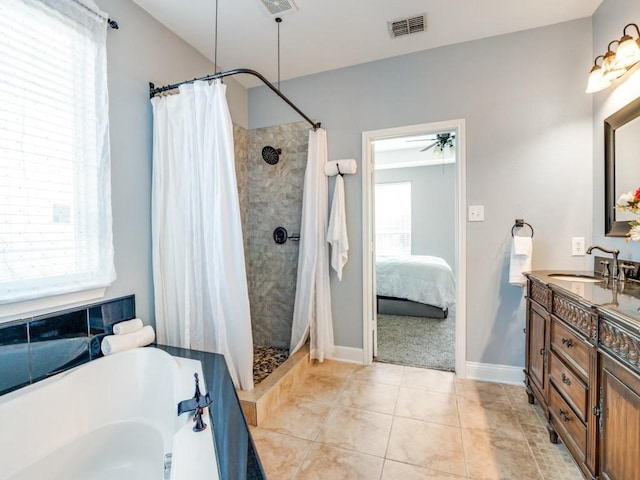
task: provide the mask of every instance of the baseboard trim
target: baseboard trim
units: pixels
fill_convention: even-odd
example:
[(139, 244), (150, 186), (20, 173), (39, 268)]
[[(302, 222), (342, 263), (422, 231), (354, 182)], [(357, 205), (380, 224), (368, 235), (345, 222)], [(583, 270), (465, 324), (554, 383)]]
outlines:
[(333, 361), (334, 360), (351, 363), (363, 364), (363, 359), (364, 353), (362, 348), (358, 348), (339, 346), (335, 346), (334, 355), (330, 357)]
[(524, 380), (523, 368), (503, 365), (488, 364), (473, 362), (466, 362), (466, 377), (470, 379), (516, 385), (522, 385)]

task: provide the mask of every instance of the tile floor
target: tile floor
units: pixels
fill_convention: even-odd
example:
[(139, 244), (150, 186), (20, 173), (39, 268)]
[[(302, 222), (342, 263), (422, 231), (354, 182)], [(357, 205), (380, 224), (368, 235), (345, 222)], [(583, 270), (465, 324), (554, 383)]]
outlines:
[(311, 367), (305, 380), (260, 427), (252, 428), (252, 433), (269, 480), (291, 479), (370, 480), (410, 480), (419, 479), (448, 480), (578, 480), (582, 477), (563, 446), (549, 443), (541, 408), (527, 404), (524, 387), (457, 379), (452, 373), (379, 363), (363, 366), (328, 361)]

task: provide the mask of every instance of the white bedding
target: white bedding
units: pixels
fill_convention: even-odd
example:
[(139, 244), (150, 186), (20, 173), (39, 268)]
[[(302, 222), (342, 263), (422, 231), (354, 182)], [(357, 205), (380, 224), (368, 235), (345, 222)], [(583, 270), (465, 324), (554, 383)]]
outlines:
[(450, 267), (444, 259), (438, 257), (410, 255), (412, 256), (378, 256), (376, 262), (376, 273), (377, 295), (411, 300), (420, 303), (449, 308), (455, 304), (456, 292), (455, 278)]

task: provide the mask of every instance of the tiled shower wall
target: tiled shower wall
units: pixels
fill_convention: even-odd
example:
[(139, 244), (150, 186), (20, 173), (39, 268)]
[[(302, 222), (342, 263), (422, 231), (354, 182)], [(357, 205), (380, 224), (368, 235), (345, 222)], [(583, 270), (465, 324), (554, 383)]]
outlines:
[[(289, 348), (296, 282), (299, 242), (290, 240), (283, 244), (276, 244), (273, 238), (273, 230), (279, 226), (286, 228), (289, 234), (299, 234), (301, 217), (304, 176), (307, 156), (309, 128), (305, 122), (248, 130), (248, 146), (247, 169), (238, 168), (238, 172), (246, 172), (246, 182), (238, 176), (241, 207), (243, 211), (243, 232), (245, 236), (245, 251), (254, 344)], [(261, 151), (266, 146), (283, 149), (278, 164), (268, 165), (262, 158)], [(240, 147), (236, 140), (236, 156)]]
[(246, 260), (249, 245), (248, 224), (249, 199), (248, 176), (248, 130), (235, 124), (233, 126), (234, 150), (236, 174), (236, 178), (238, 187), (239, 201), (241, 213), (241, 219), (245, 257)]

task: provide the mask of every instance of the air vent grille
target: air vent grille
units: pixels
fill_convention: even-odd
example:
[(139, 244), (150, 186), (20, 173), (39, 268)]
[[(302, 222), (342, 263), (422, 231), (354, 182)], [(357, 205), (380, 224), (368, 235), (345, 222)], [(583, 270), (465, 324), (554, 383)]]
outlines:
[(425, 13), (420, 15), (417, 15), (407, 18), (398, 19), (389, 21), (388, 24), (391, 37), (395, 38), (425, 31), (426, 27), (426, 17)]
[(271, 15), (281, 15), (296, 12), (297, 8), (292, 0), (260, 0), (267, 9)]

